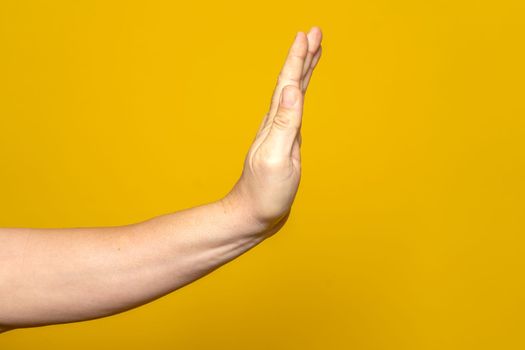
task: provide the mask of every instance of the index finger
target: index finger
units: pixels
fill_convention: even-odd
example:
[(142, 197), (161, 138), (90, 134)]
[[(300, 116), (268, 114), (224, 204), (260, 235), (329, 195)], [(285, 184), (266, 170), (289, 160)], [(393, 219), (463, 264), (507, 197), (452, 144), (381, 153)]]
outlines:
[(284, 86), (289, 85), (293, 85), (300, 88), (304, 64), (308, 53), (308, 39), (305, 33), (300, 31), (296, 35), (295, 39), (288, 52), (288, 54), (284, 64), (279, 74), (277, 83), (273, 93), (269, 112), (269, 116), (273, 117), (278, 107), (281, 93)]

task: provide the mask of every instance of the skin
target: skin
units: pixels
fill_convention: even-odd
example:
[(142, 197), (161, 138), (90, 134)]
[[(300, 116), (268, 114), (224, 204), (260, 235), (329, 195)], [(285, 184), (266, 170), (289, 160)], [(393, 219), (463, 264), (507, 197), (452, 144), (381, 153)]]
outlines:
[(301, 172), (301, 129), (304, 98), (311, 77), (321, 55), (322, 31), (315, 25), (308, 33), (298, 32), (280, 72), (271, 100), (270, 107), (245, 158), (242, 174), (233, 187), (224, 197), (212, 202), (125, 226), (86, 228), (0, 228), (0, 332), (21, 328), (82, 321), (113, 315), (142, 305), (174, 291), (210, 273), (278, 232), (287, 221), (299, 185)]

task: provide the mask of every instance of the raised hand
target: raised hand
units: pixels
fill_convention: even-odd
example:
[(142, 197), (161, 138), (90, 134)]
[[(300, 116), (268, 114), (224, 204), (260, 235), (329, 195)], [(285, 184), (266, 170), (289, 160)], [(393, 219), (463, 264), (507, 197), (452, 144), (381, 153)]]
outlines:
[(239, 208), (258, 225), (266, 230), (277, 227), (281, 227), (287, 219), (299, 185), (301, 173), (301, 158), (300, 153), (302, 116), (304, 97), (314, 69), (319, 61), (322, 50), (322, 33), (320, 27), (314, 26), (308, 33), (298, 32), (288, 52), (287, 57), (278, 77), (277, 83), (273, 93), (269, 110), (264, 117), (253, 143), (245, 159), (242, 175), (225, 199), (230, 204)]

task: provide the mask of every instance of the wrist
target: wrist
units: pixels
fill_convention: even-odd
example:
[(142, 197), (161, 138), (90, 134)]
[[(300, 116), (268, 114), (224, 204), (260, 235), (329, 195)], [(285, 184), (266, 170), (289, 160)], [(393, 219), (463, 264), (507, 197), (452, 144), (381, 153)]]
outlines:
[(276, 224), (282, 220), (270, 221), (262, 220), (255, 215), (249, 200), (242, 194), (236, 185), (229, 193), (219, 200), (225, 213), (229, 216), (234, 224), (235, 225), (254, 235), (263, 236), (270, 234), (270, 232), (274, 231)]

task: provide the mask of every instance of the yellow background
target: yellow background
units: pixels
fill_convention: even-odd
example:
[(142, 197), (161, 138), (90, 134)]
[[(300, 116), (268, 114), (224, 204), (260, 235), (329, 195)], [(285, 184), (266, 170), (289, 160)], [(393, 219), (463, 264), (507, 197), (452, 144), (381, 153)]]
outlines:
[(217, 199), (228, 191), (241, 173), (243, 159), (267, 108), (276, 78), (296, 32), (318, 24), (324, 31), (323, 55), (306, 96), (303, 130), (303, 177), (289, 224), (275, 236), (206, 277), (146, 306), (109, 318), (80, 323), (14, 331), (0, 336), (0, 349), (506, 349), (525, 349), (524, 221), (525, 203), (524, 1), (331, 1), (199, 2), (143, 1), (5, 1), (0, 2), (0, 227), (65, 227), (127, 224)]

